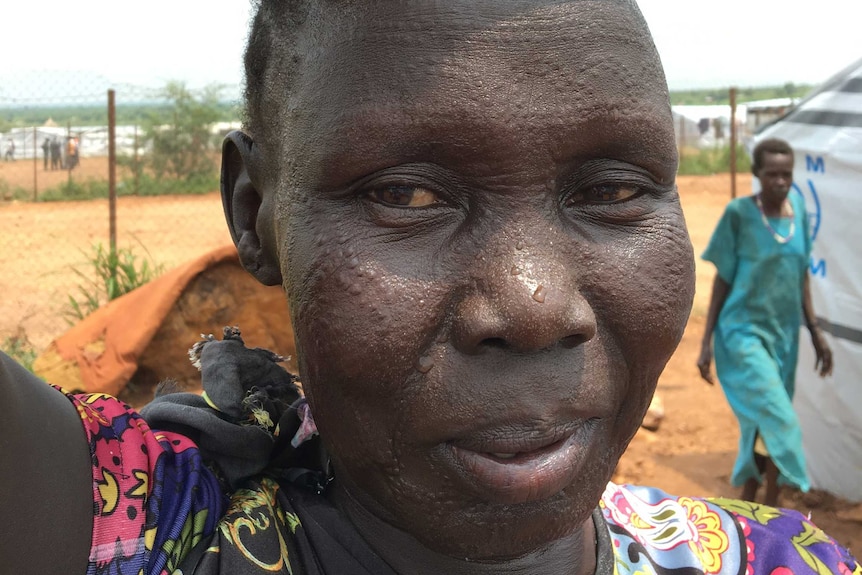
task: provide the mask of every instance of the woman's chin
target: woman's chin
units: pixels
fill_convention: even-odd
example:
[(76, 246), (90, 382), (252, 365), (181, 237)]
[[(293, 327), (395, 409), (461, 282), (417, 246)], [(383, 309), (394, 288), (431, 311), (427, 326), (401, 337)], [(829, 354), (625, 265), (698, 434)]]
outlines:
[(409, 526), (410, 531), (426, 547), (436, 552), (453, 557), (478, 562), (500, 562), (543, 552), (571, 535), (589, 521), (607, 481), (595, 481), (596, 485), (574, 485), (555, 495), (542, 500), (516, 504), (491, 504), (479, 506), (449, 519), (441, 528), (417, 530), (417, 525)]

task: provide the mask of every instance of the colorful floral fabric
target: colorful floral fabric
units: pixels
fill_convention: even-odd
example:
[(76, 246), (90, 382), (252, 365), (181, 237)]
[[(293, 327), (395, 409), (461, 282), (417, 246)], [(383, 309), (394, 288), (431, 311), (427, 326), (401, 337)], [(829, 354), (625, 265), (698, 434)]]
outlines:
[(202, 538), (213, 533), (226, 508), (228, 500), (223, 494), (215, 475), (206, 468), (195, 444), (181, 435), (153, 431), (141, 417), (126, 405), (110, 396), (98, 394), (78, 396), (67, 394), (80, 415), (89, 444), (93, 471), (94, 528), (87, 575), (129, 575), (170, 574)]
[(749, 502), (726, 499), (698, 499), (670, 496), (656, 489), (608, 484), (600, 503), (613, 543), (616, 562), (615, 575), (669, 574), (788, 575), (818, 574), (862, 575), (862, 568), (851, 555), (804, 516), (796, 511), (773, 508)]
[[(78, 409), (90, 445), (93, 467), (94, 528), (88, 575), (103, 574), (128, 575), (201, 574), (206, 575), (280, 573), (310, 575), (354, 574), (393, 575), (336, 508), (300, 473), (283, 472), (277, 477), (264, 475), (226, 497), (215, 474), (206, 466), (196, 445), (183, 435), (152, 430), (142, 418), (120, 401), (106, 395), (68, 396)], [(607, 486), (594, 517), (601, 517), (610, 537), (600, 536), (599, 554), (614, 557), (600, 575), (715, 575), (792, 575), (815, 574), (862, 575), (862, 569), (851, 555), (799, 513), (735, 500), (674, 497), (655, 489), (611, 484)]]

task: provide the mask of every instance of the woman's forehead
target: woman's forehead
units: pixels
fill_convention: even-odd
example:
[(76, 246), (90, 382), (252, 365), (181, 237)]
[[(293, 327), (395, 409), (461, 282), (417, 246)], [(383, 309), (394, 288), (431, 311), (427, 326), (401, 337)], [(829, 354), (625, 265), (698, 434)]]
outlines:
[[(288, 154), (314, 172), (329, 171), (334, 164), (356, 163), (344, 169), (359, 175), (404, 161), (466, 160), (475, 168), (486, 157), (494, 157), (496, 164), (487, 166), (490, 173), (506, 162), (533, 160), (545, 156), (556, 162), (611, 149), (606, 156), (631, 161), (653, 172), (663, 182), (675, 169), (676, 158), (670, 109), (661, 65), (639, 11), (626, 1), (580, 0), (573, 2), (470, 2), (368, 2), (361, 11), (334, 9), (316, 16), (296, 47), (303, 60), (296, 73), (282, 88), (283, 106), (270, 120), (280, 125)], [(277, 72), (269, 89), (279, 91)]]
[[(572, 150), (555, 150), (561, 133), (590, 131), (599, 139), (590, 145), (603, 145), (602, 139), (641, 148), (647, 141), (660, 162), (673, 157), (672, 125), (663, 73), (648, 31), (637, 9), (626, 1), (580, 0), (573, 2), (369, 2), (356, 12), (332, 9), (319, 15), (314, 33), (304, 34), (297, 47), (304, 60), (289, 88), (283, 87), (290, 102), (288, 133), (305, 147), (308, 142), (317, 139), (316, 155), (338, 160), (342, 155), (364, 162), (363, 144), (373, 152), (385, 144), (404, 151), (405, 141), (415, 146), (449, 144), (452, 154), (485, 143), (499, 154), (507, 149), (518, 158), (525, 150), (568, 157)], [(494, 147), (495, 140), (508, 144), (515, 131), (521, 146)]]
[(624, 0), (580, 0), (564, 2), (542, 2), (453, 0), (448, 2), (361, 2), (346, 10), (332, 9), (321, 13), (307, 29), (313, 33), (301, 35), (297, 52), (302, 55), (301, 78), (315, 86), (320, 80), (335, 77), (341, 82), (362, 85), (365, 90), (373, 90), (376, 83), (393, 95), (393, 89), (414, 90), (428, 84), (435, 86), (447, 79), (472, 79), (476, 89), (502, 89), (513, 80), (523, 77), (542, 77), (550, 87), (560, 82), (600, 80), (589, 76), (590, 70), (611, 63), (624, 77), (633, 75), (663, 85), (663, 74), (646, 25), (636, 7)]

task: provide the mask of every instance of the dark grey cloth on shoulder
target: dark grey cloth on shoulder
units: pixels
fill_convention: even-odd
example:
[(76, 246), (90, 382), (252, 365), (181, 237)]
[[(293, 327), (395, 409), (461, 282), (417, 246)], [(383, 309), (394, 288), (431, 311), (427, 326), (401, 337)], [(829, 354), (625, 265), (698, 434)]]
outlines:
[(282, 453), (285, 449), (294, 450), (289, 441), (302, 424), (296, 410), (303, 400), (294, 376), (277, 364), (285, 359), (269, 350), (246, 347), (237, 328), (225, 327), (223, 341), (208, 335), (190, 350), (190, 359), (201, 370), (203, 395), (191, 393), (171, 393), (158, 396), (140, 412), (151, 428), (180, 433), (195, 441), (205, 459), (217, 472), (229, 490), (234, 490), (246, 480), (259, 474), (287, 455)]

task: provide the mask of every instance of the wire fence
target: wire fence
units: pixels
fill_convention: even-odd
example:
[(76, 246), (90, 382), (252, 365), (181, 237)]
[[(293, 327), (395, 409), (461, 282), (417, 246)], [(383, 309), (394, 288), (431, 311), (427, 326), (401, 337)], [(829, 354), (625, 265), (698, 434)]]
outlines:
[[(98, 270), (98, 254), (113, 247), (125, 251), (136, 265), (146, 261), (151, 269), (168, 269), (229, 242), (218, 195), (218, 148), (226, 132), (239, 126), (237, 86), (211, 86), (194, 90), (174, 81), (157, 88), (112, 83), (99, 76), (60, 71), (22, 75), (14, 79), (0, 77), (0, 294), (0, 349), (22, 344), (41, 351), (75, 319), (75, 306), (92, 299), (104, 281)], [(736, 150), (743, 163), (737, 168), (747, 171), (745, 152), (726, 143), (742, 145), (759, 123), (782, 113), (787, 101), (772, 101), (756, 106), (673, 106), (682, 173), (704, 174), (727, 171), (733, 164), (731, 150)], [(114, 106), (109, 108), (108, 93), (114, 93)]]
[(226, 132), (239, 126), (235, 87), (214, 87), (192, 90), (180, 83), (169, 83), (158, 89), (124, 85), (113, 87), (114, 105), (110, 111), (107, 82), (61, 74), (39, 84), (30, 80), (14, 83), (5, 80), (0, 88), (0, 294), (0, 349), (23, 345), (41, 351), (75, 320), (75, 306), (104, 287), (96, 263), (97, 253), (114, 245), (138, 265), (146, 261), (151, 268), (168, 269), (230, 242), (218, 197), (218, 148)]

